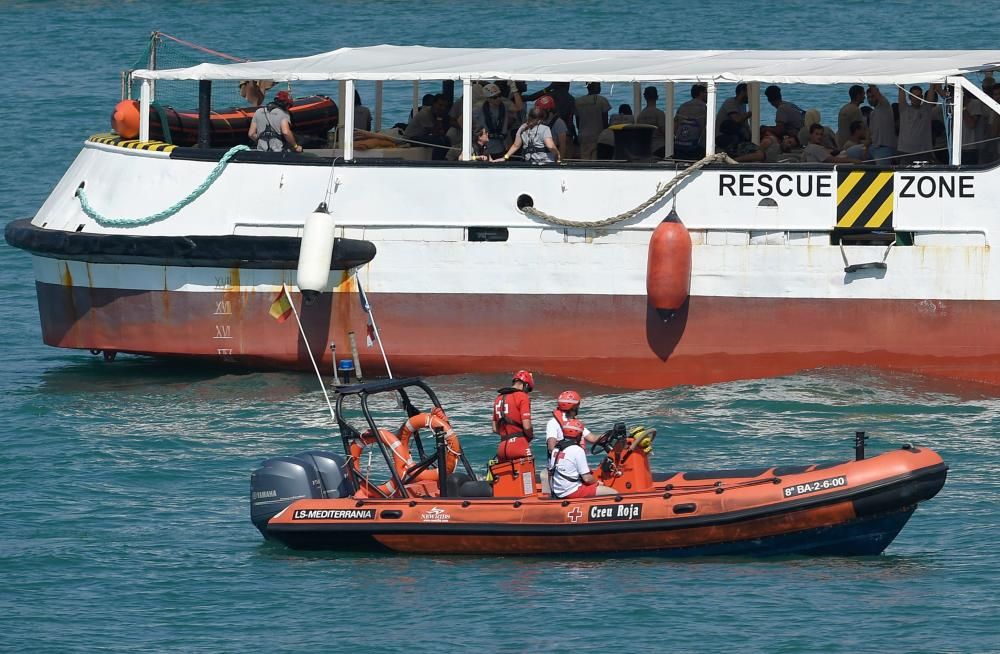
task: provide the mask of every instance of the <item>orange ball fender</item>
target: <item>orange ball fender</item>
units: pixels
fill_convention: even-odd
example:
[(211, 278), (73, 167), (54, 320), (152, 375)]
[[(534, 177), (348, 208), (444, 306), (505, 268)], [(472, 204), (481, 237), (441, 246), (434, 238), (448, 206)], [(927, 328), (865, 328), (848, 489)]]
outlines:
[(125, 139), (135, 139), (139, 134), (140, 114), (138, 101), (132, 100), (123, 100), (114, 106), (115, 107), (111, 115), (111, 124), (112, 130)]
[(692, 266), (692, 241), (689, 233), (674, 210), (653, 231), (648, 248), (646, 286), (648, 302), (664, 321), (669, 320), (683, 305), (689, 297)]

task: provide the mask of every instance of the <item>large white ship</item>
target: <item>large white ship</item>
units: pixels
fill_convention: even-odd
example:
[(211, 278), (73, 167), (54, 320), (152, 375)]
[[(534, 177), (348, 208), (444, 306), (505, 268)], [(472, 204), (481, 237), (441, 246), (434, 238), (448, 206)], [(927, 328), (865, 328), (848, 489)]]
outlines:
[[(825, 366), (865, 366), (1000, 384), (1000, 265), (992, 262), (991, 233), (1000, 225), (998, 172), (993, 166), (962, 165), (962, 103), (972, 95), (992, 112), (1000, 108), (968, 78), (1000, 65), (1000, 51), (561, 51), (377, 46), (338, 50), (305, 58), (134, 72), (143, 85), (139, 138), (91, 137), (34, 218), (10, 222), (5, 238), (33, 256), (44, 342), (56, 347), (198, 358), (248, 366), (305, 367), (310, 359), (296, 328), (270, 319), (267, 312), (283, 284), (289, 284), (314, 355), (330, 368), (330, 343), (347, 344), (347, 331), (365, 333), (367, 317), (358, 300), (355, 269), (374, 310), (393, 373), (426, 375), (522, 369), (629, 389), (774, 376)], [(664, 159), (644, 162), (597, 161), (545, 166), (470, 162), (471, 136), (465, 136), (459, 161), (410, 160), (395, 152), (356, 151), (350, 129), (336, 148), (294, 153), (237, 152), (198, 198), (167, 218), (125, 224), (107, 217), (152, 216), (204, 184), (228, 148), (211, 148), (206, 105), (202, 148), (149, 141), (151, 99), (158, 79), (232, 83), (246, 79), (339, 81), (344, 124), (352, 125), (355, 82), (452, 82), (469, 97), (473, 81), (514, 79), (528, 82), (593, 81), (657, 85), (671, 107), (676, 93), (695, 81), (708, 86), (707, 151), (713, 152), (719, 85), (748, 82), (754, 121), (759, 127), (761, 84), (880, 84), (941, 84), (953, 88), (948, 165), (710, 164), (696, 170), (673, 159), (669, 110)], [(691, 238), (688, 298), (667, 321), (648, 299), (650, 236), (674, 206)], [(320, 202), (327, 202), (337, 237), (328, 284), (315, 301), (303, 303), (295, 273), (304, 223)], [(381, 354), (361, 345), (361, 363), (369, 375), (384, 371)], [(600, 227), (555, 225), (532, 208), (579, 225), (626, 213), (621, 220)], [(683, 179), (648, 208), (630, 213), (677, 177)], [(82, 184), (93, 214), (85, 212), (78, 191)], [(464, 124), (471, 124), (471, 103), (463, 103)]]

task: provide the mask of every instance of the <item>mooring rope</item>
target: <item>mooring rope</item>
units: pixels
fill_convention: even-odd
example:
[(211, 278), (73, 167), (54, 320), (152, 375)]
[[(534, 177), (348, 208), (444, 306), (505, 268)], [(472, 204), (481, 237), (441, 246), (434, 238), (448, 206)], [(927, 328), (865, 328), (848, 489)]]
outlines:
[(550, 223), (567, 227), (584, 228), (596, 228), (611, 225), (637, 216), (674, 190), (680, 182), (707, 165), (714, 162), (737, 163), (725, 153), (716, 153), (703, 158), (677, 174), (674, 178), (661, 187), (647, 200), (633, 209), (605, 219), (592, 221), (573, 221), (559, 218), (533, 207), (524, 207), (522, 211), (531, 216)]
[(151, 215), (139, 218), (113, 218), (105, 216), (93, 208), (88, 199), (82, 181), (75, 194), (80, 200), (81, 206), (85, 214), (102, 226), (121, 227), (133, 227), (151, 224), (167, 218), (175, 214), (198, 198), (217, 180), (232, 158), (239, 152), (251, 149), (245, 145), (237, 145), (226, 152), (204, 181), (183, 199), (164, 210)]

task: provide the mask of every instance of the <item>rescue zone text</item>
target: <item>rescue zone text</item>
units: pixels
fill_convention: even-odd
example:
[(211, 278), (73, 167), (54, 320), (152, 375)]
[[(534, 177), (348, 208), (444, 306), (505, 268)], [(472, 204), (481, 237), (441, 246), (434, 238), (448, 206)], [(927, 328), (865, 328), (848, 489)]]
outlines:
[[(832, 197), (835, 186), (833, 173), (810, 174), (806, 173), (792, 174), (749, 173), (743, 174), (724, 174), (719, 175), (719, 195), (738, 197), (768, 197), (776, 195), (782, 197)], [(971, 175), (926, 174), (896, 173), (899, 198), (975, 198), (975, 177)]]

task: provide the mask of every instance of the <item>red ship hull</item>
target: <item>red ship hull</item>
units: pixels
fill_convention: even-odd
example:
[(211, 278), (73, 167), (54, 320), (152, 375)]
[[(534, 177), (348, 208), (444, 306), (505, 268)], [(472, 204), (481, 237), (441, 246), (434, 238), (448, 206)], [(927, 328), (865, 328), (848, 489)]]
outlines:
[[(395, 375), (431, 375), (465, 373), (499, 373), (526, 366), (542, 373), (625, 388), (641, 389), (779, 376), (815, 368), (864, 366), (988, 384), (1000, 384), (1000, 345), (987, 334), (1000, 320), (1000, 303), (981, 301), (796, 299), (693, 296), (671, 321), (664, 323), (641, 296), (414, 294), (368, 294)], [(260, 368), (309, 368), (309, 357), (293, 322), (278, 323), (267, 315), (274, 294), (233, 291), (205, 292), (145, 291), (94, 288), (36, 283), (45, 344), (60, 347), (201, 358)], [(367, 376), (385, 374), (379, 349), (365, 347), (366, 317), (354, 292), (323, 294), (314, 304), (302, 307), (300, 295), (293, 296), (315, 357), (329, 370), (331, 341), (346, 350), (348, 330), (358, 333), (362, 367)]]

